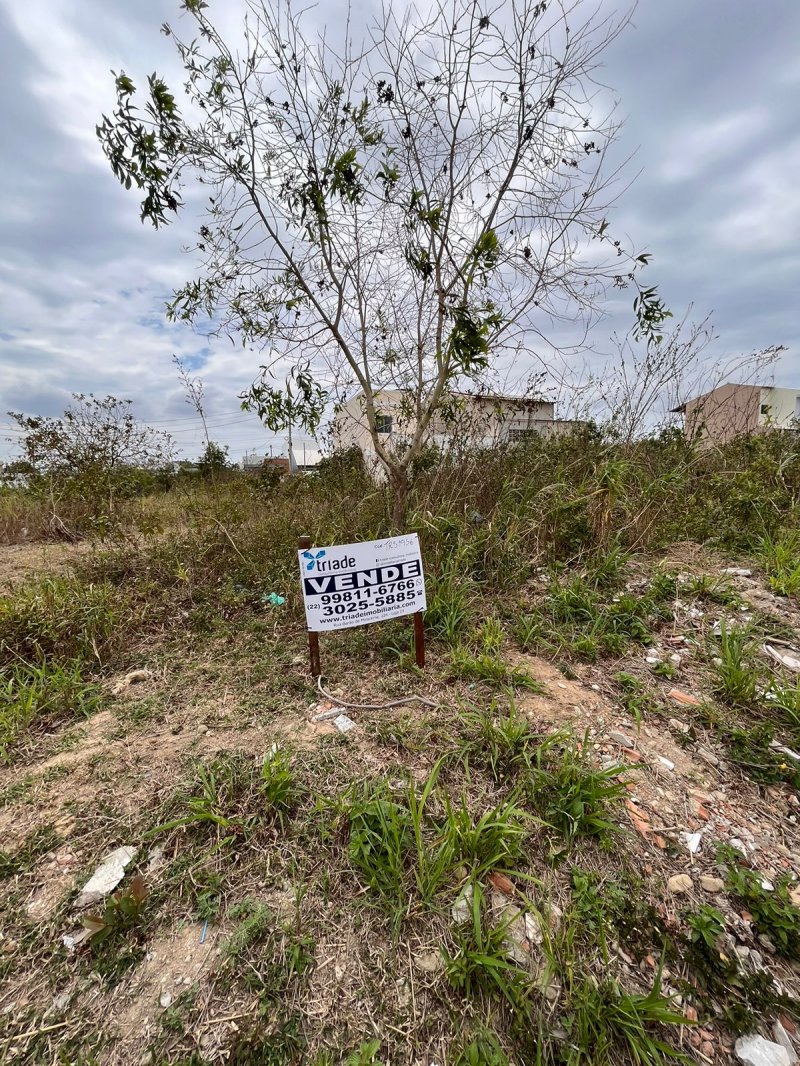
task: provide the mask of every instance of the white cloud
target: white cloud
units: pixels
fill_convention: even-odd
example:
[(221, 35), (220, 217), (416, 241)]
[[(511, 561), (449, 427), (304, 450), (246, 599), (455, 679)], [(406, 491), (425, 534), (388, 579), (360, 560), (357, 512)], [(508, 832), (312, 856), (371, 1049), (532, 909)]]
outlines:
[(665, 154), (666, 158), (657, 172), (665, 182), (682, 182), (694, 180), (733, 157), (740, 157), (745, 147), (768, 130), (770, 123), (769, 113), (762, 107), (753, 107), (685, 127), (668, 139)]

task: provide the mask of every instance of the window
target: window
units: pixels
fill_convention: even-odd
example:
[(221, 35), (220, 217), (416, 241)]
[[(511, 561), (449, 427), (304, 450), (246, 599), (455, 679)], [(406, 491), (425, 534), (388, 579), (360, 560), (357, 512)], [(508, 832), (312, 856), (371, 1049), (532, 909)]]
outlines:
[(379, 434), (390, 434), (392, 431), (392, 418), (390, 415), (380, 414), (376, 414), (376, 429)]
[(770, 404), (761, 404), (760, 409), (760, 415), (764, 416), (768, 415), (770, 410)]

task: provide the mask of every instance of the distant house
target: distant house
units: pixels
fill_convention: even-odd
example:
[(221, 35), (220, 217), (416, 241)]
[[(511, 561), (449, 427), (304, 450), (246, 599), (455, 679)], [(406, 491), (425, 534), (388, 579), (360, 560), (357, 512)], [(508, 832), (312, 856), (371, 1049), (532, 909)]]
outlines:
[[(458, 440), (471, 445), (489, 446), (504, 443), (517, 443), (533, 435), (549, 435), (563, 431), (573, 424), (555, 420), (554, 403), (548, 400), (499, 394), (475, 394), (455, 392), (448, 395), (442, 408), (433, 418), (426, 435), (426, 443), (445, 447)], [(383, 390), (376, 395), (377, 431), (389, 446), (399, 451), (413, 435), (417, 426), (412, 393), (400, 390)], [(361, 450), (368, 465), (377, 465), (377, 458), (368, 426), (364, 393), (360, 392), (336, 408), (331, 425), (331, 434), (334, 448), (345, 449), (355, 446)]]
[(741, 436), (772, 430), (783, 430), (800, 426), (800, 389), (793, 389), (728, 383), (690, 400), (672, 410), (683, 415), (686, 437), (722, 444)]
[(257, 453), (246, 453), (242, 460), (242, 468), (245, 473), (258, 473), (269, 468), (278, 469), (282, 474), (311, 472), (315, 469), (322, 456), (318, 447), (301, 442), (290, 446), (287, 450), (289, 454), (275, 455), (265, 455)]

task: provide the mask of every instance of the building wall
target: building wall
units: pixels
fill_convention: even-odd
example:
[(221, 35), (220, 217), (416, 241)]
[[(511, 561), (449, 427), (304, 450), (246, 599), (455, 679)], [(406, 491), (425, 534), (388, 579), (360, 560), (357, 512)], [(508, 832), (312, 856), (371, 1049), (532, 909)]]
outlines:
[[(448, 419), (439, 414), (432, 419), (427, 438), (443, 447), (458, 438), (474, 444), (489, 445), (511, 440), (530, 432), (549, 433), (554, 425), (554, 403), (540, 401), (514, 401), (499, 397), (475, 397), (464, 394), (453, 396), (455, 412), (454, 418)], [(336, 448), (360, 447), (368, 462), (376, 458), (367, 424), (363, 396), (359, 393), (340, 407), (330, 427)], [(404, 393), (398, 390), (388, 390), (376, 395), (376, 408), (379, 414), (392, 417), (391, 432), (381, 436), (387, 444), (399, 446), (414, 434), (416, 421), (408, 412)]]
[(727, 384), (686, 403), (684, 414), (684, 425), (687, 436), (715, 443), (724, 443), (742, 435), (758, 432), (762, 389), (758, 386)]
[(796, 419), (800, 421), (800, 389), (792, 389), (772, 387), (761, 388), (759, 424), (777, 428), (790, 428)]

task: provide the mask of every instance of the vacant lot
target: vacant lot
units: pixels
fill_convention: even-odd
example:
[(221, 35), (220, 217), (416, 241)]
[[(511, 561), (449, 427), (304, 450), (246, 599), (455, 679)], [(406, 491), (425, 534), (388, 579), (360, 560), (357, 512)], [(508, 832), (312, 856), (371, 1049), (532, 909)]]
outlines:
[[(409, 623), (387, 623), (323, 638), (324, 693), (310, 679), (293, 550), (302, 532), (321, 544), (370, 538), (386, 531), (386, 499), (355, 470), (332, 467), (318, 480), (200, 486), (181, 499), (152, 501), (158, 528), (121, 530), (112, 544), (2, 546), (2, 854), (2, 1050), (7, 1061), (93, 1063), (582, 1063), (733, 1062), (736, 1037), (751, 1032), (793, 1040), (800, 992), (800, 634), (797, 442), (786, 437), (700, 457), (672, 439), (623, 453), (588, 440), (540, 443), (422, 476), (406, 527), (420, 532), (428, 582), (429, 664), (423, 673), (414, 666)], [(115, 893), (86, 901), (80, 891), (103, 860), (123, 847), (126, 866)], [(338, 706), (356, 725), (342, 734), (332, 720)]]

